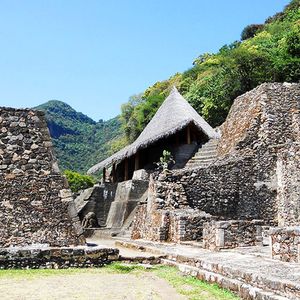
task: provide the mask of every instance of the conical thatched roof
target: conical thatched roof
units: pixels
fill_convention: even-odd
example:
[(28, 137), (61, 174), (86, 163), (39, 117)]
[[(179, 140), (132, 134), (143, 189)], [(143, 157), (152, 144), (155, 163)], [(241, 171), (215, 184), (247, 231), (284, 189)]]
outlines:
[(162, 104), (152, 119), (140, 135), (134, 142), (113, 155), (105, 160), (95, 165), (88, 170), (88, 173), (94, 173), (103, 168), (115, 162), (119, 162), (125, 158), (134, 155), (139, 150), (147, 147), (160, 139), (167, 137), (179, 131), (191, 123), (192, 123), (202, 131), (210, 138), (216, 138), (219, 136), (215, 131), (193, 108), (180, 94), (174, 86), (170, 94)]

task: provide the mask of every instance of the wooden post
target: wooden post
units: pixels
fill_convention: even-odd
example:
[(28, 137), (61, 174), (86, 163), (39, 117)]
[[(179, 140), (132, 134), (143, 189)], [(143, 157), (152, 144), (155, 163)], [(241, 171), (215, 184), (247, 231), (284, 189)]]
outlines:
[(115, 163), (113, 163), (112, 166), (112, 182), (115, 183), (116, 181), (116, 170)]
[(139, 168), (140, 153), (138, 151), (135, 155), (135, 170), (138, 170)]
[(103, 183), (107, 182), (106, 181), (106, 168), (104, 167), (102, 171), (103, 173), (102, 177), (103, 175)]
[(191, 144), (191, 134), (190, 127), (188, 124), (187, 129), (187, 144)]
[(129, 179), (129, 165), (128, 158), (125, 158), (124, 165), (125, 163), (125, 170), (124, 175), (125, 173), (124, 179), (125, 181)]

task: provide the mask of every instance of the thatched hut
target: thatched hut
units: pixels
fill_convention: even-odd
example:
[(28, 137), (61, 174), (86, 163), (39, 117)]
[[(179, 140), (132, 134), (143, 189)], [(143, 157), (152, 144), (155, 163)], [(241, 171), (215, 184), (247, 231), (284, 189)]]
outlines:
[(118, 182), (131, 179), (135, 170), (142, 169), (153, 169), (162, 154), (163, 150), (170, 150), (175, 160), (175, 167), (183, 166), (201, 145), (211, 139), (217, 138), (218, 134), (193, 108), (182, 96), (174, 86), (170, 94), (165, 100), (152, 119), (134, 142), (105, 160), (95, 165), (88, 170), (89, 174), (95, 173), (101, 170), (105, 170), (109, 167), (113, 168), (111, 172), (113, 180)]

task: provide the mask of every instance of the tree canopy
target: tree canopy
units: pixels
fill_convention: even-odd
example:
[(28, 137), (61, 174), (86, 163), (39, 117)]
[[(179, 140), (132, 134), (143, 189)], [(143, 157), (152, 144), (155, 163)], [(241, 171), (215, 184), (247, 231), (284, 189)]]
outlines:
[(217, 126), (224, 122), (233, 101), (238, 96), (265, 82), (299, 82), (300, 78), (300, 0), (293, 0), (283, 11), (267, 19), (264, 24), (256, 24), (247, 26), (243, 31), (241, 40), (221, 47), (217, 53), (204, 53), (194, 60), (193, 67), (182, 73), (178, 73), (166, 80), (154, 84), (138, 96), (131, 99), (122, 106), (121, 118), (122, 126), (125, 132), (127, 143), (134, 141), (151, 119), (174, 84), (179, 91), (204, 118), (213, 126)]

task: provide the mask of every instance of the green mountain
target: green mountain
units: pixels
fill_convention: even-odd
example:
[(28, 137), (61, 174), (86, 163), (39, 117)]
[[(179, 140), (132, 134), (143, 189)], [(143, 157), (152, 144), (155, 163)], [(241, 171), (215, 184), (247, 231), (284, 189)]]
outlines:
[(61, 168), (84, 172), (90, 167), (131, 142), (136, 138), (151, 119), (174, 84), (180, 92), (203, 117), (213, 126), (218, 126), (224, 121), (234, 99), (238, 96), (252, 89), (263, 82), (300, 82), (300, 0), (292, 0), (283, 11), (271, 16), (262, 24), (252, 24), (246, 27), (242, 32), (240, 40), (221, 47), (217, 53), (204, 53), (195, 59), (191, 68), (182, 73), (176, 73), (168, 79), (156, 83), (140, 94), (131, 97), (128, 102), (121, 106), (121, 123), (118, 117), (105, 122), (101, 121), (96, 122), (62, 102), (58, 101), (50, 101), (36, 108), (45, 110), (48, 123)]
[(102, 121), (96, 122), (82, 113), (78, 112), (66, 103), (56, 100), (51, 100), (35, 108), (46, 112), (46, 118), (60, 167), (63, 170), (67, 169), (79, 172), (85, 172), (94, 164), (104, 159), (111, 154), (111, 148), (115, 138), (121, 137), (119, 117), (106, 121)]

